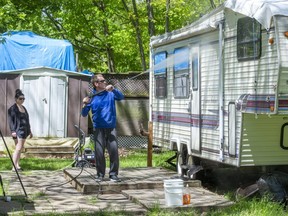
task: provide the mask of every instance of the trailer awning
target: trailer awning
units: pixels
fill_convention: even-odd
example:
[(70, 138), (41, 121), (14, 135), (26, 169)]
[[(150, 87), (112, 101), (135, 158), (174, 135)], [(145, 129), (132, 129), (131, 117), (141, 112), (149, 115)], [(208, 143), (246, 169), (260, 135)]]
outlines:
[(271, 24), (271, 20), (273, 16), (278, 15), (288, 16), (288, 1), (286, 0), (227, 0), (225, 3), (225, 7), (237, 12), (255, 19), (268, 30), (269, 29)]

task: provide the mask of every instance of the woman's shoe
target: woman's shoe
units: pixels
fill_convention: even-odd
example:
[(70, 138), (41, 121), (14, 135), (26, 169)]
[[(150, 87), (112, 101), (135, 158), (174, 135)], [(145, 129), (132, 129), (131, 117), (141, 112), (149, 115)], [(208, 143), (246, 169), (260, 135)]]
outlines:
[[(17, 168), (17, 171), (20, 172), (24, 170), (20, 167), (21, 168)], [(11, 171), (14, 172), (15, 172), (15, 169), (13, 167)]]

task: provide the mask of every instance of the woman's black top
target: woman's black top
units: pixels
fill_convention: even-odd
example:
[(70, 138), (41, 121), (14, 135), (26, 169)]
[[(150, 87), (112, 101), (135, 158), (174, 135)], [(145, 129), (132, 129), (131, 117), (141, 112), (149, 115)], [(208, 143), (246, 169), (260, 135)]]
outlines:
[(29, 119), (29, 115), (25, 107), (23, 106), (25, 113), (21, 112), (20, 111), (16, 103), (15, 104), (11, 106), (8, 110), (8, 117), (9, 125), (11, 132), (16, 132), (17, 136), (17, 137), (26, 139), (27, 137), (31, 132)]

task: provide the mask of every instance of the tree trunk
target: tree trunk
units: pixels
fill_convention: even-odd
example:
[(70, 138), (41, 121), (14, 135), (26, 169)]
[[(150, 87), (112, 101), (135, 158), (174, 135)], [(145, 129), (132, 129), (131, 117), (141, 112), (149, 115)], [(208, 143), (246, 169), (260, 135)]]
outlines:
[[(142, 39), (141, 32), (139, 24), (139, 18), (136, 4), (136, 0), (132, 0), (133, 10), (133, 12), (135, 16), (135, 18), (132, 17), (134, 16), (130, 16), (130, 19), (135, 29), (136, 33), (136, 37), (139, 49), (141, 59), (142, 69), (144, 71), (146, 71), (146, 63), (145, 56)], [(128, 7), (125, 1), (126, 0), (122, 0), (123, 5), (128, 15), (130, 11)]]
[(153, 37), (151, 36), (155, 35), (155, 31), (154, 18), (153, 8), (151, 4), (151, 0), (146, 0), (147, 8), (148, 24), (148, 32), (150, 37)]
[[(109, 73), (115, 73), (114, 56), (114, 52), (111, 46), (110, 42), (109, 41), (106, 45), (106, 49), (107, 57), (108, 58), (107, 63), (109, 71)], [(107, 38), (109, 36), (109, 32), (108, 25), (106, 20), (103, 20), (104, 34)]]
[(169, 16), (170, 4), (170, 0), (166, 0), (166, 5), (165, 20), (165, 31), (166, 33), (169, 32)]
[[(114, 52), (112, 47), (109, 41), (105, 43), (105, 47), (107, 56), (107, 62), (106, 62), (108, 67), (109, 73), (115, 73), (114, 56)], [(103, 24), (103, 32), (106, 38), (110, 35), (109, 31), (109, 27), (107, 22), (108, 21), (104, 19), (102, 22)], [(102, 0), (97, 2), (97, 1), (94, 0), (93, 3), (96, 6), (104, 13), (105, 13), (105, 5), (103, 1)]]
[(212, 7), (213, 9), (217, 7), (216, 6), (213, 0), (210, 0), (211, 9)]

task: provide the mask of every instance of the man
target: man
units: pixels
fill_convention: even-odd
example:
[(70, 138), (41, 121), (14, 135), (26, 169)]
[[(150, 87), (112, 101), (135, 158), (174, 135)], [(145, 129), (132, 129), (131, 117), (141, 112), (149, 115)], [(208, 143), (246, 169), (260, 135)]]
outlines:
[(110, 166), (109, 177), (111, 181), (118, 182), (122, 181), (118, 177), (119, 164), (118, 145), (117, 137), (116, 132), (116, 111), (115, 100), (120, 101), (125, 97), (119, 90), (115, 89), (113, 85), (108, 85), (105, 79), (102, 74), (98, 74), (93, 77), (91, 81), (94, 88), (92, 97), (85, 97), (83, 100), (84, 105), (81, 113), (83, 117), (87, 116), (90, 110), (92, 111), (93, 130), (94, 138), (95, 153), (96, 163), (96, 169), (97, 173), (96, 180), (99, 182), (103, 180), (105, 175), (105, 169), (106, 165), (105, 160), (105, 148), (106, 146), (110, 159)]

